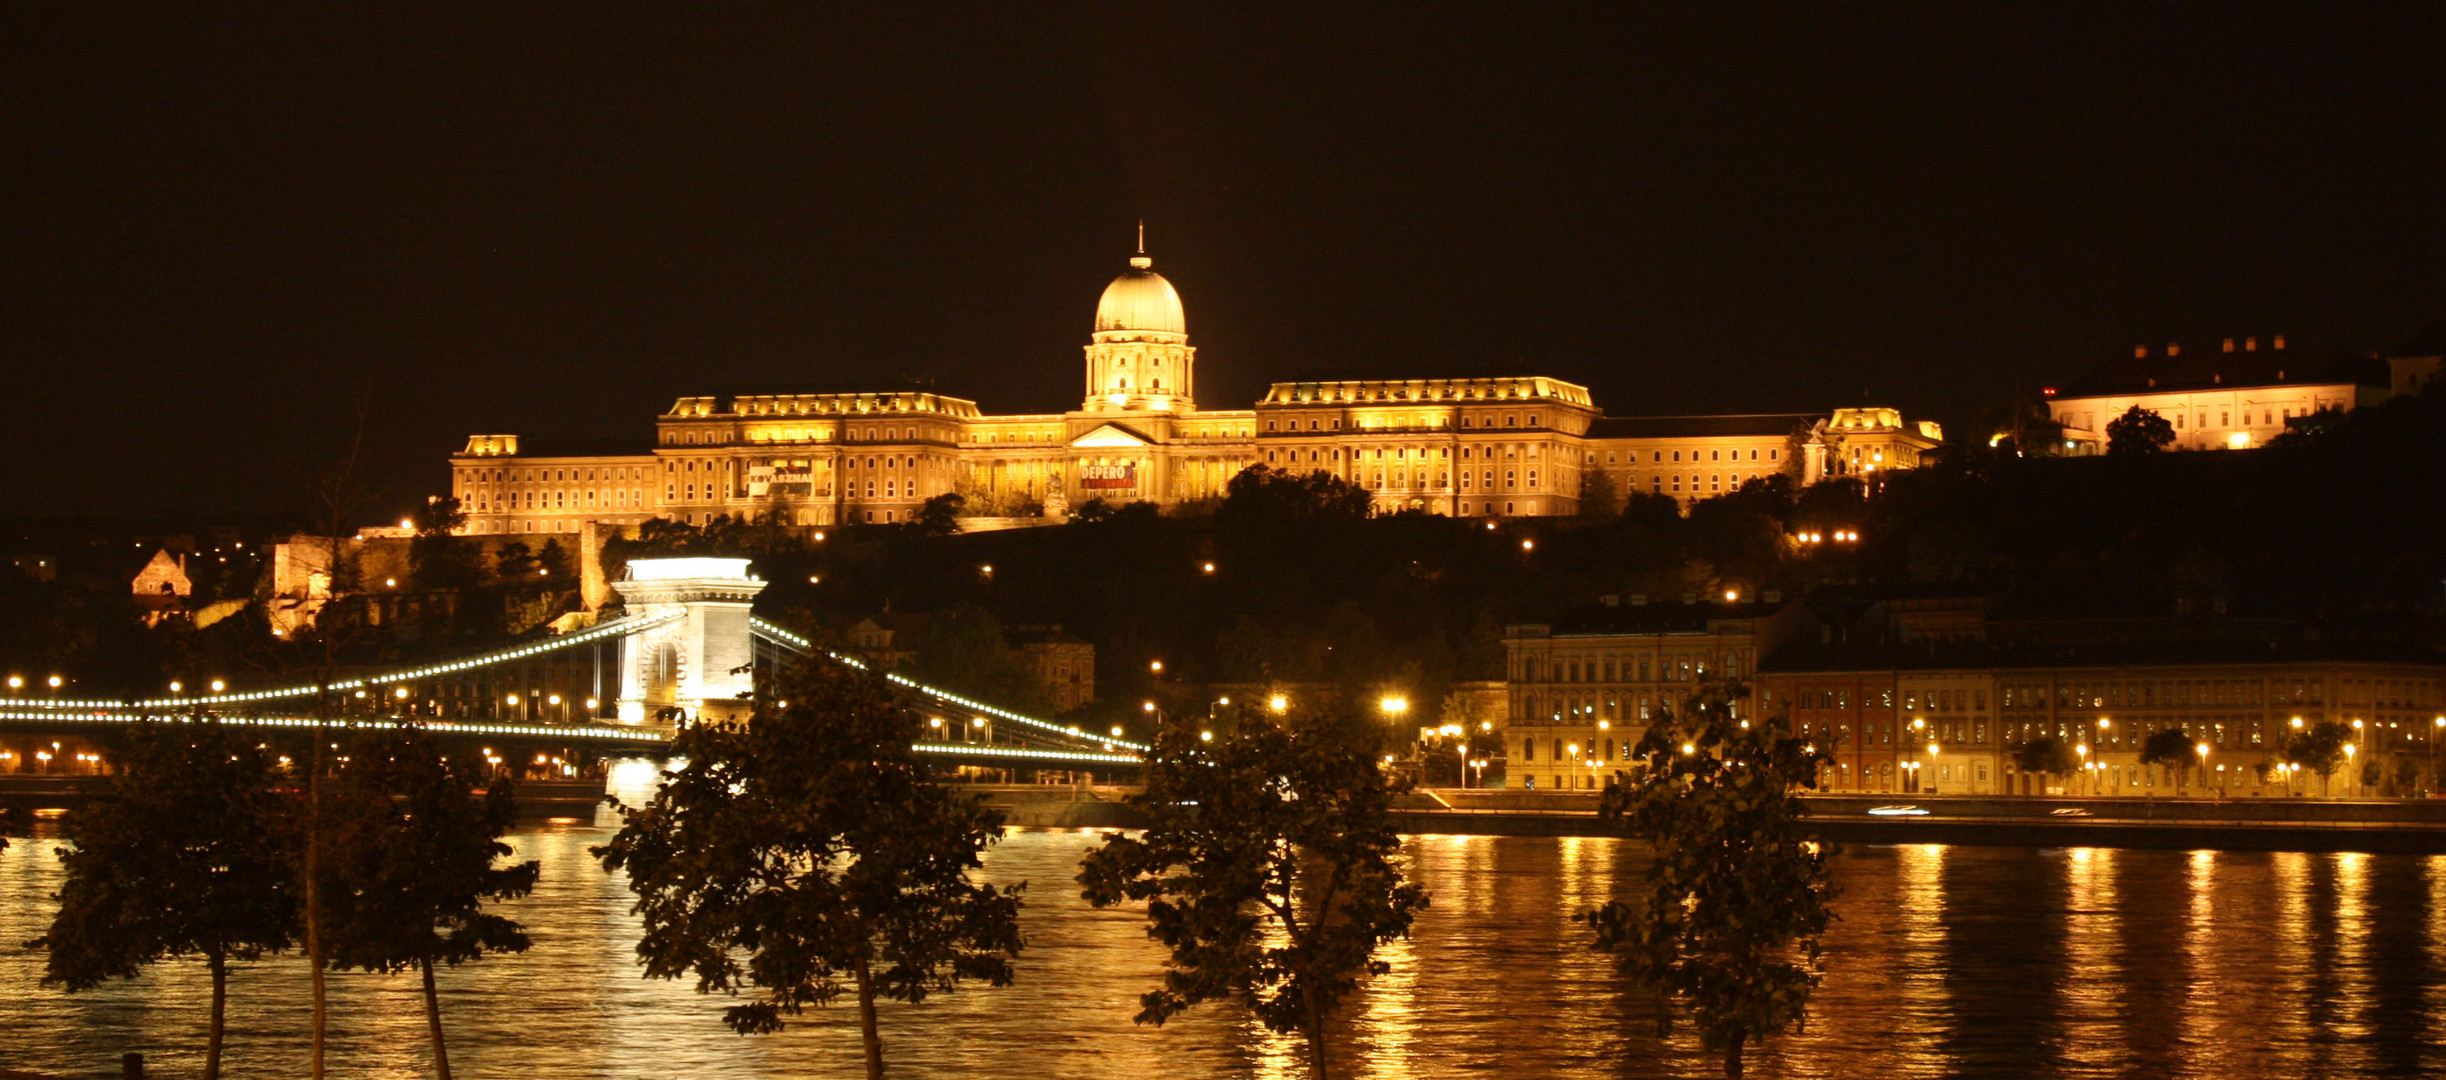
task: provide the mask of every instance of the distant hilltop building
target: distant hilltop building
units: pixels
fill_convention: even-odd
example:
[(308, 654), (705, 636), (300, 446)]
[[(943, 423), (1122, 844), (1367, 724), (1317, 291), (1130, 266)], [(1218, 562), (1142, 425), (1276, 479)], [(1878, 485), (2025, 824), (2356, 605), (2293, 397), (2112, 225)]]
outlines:
[(2245, 449), (2262, 445), (2285, 431), (2287, 422), (2324, 411), (2347, 411), (2384, 401), (2390, 394), (2390, 362), (2333, 349), (2289, 347), (2284, 335), (2262, 340), (2256, 337), (2228, 338), (2217, 349), (2187, 349), (2178, 343), (2136, 347), (2131, 354), (2102, 364), (2060, 390), (2047, 390), (2050, 419), (2063, 427), (2064, 452), (2077, 455), (2105, 452), (2107, 425), (2134, 407), (2161, 415), (2174, 427), (2175, 440), (2168, 449)]
[(959, 492), (973, 515), (1058, 519), (1091, 499), (1171, 505), (1221, 497), (1230, 478), (1252, 465), (1337, 475), (1370, 491), (1380, 512), (1413, 509), (1458, 516), (1521, 517), (1576, 513), (1587, 472), (1604, 470), (1617, 492), (1644, 491), (1695, 501), (1783, 471), (1801, 480), (1912, 467), (1943, 438), (1932, 421), (1908, 422), (1893, 408), (1843, 409), (1832, 413), (1686, 417), (1606, 417), (1583, 386), (1544, 376), (1276, 382), (1252, 409), (1205, 410), (1195, 402), (1195, 361), (1180, 296), (1142, 251), (1103, 291), (1084, 353), (1084, 397), (1075, 411), (1037, 415), (986, 415), (970, 400), (924, 392), (832, 393), (682, 397), (657, 422), (654, 443), (625, 453), (547, 445), (508, 434), (474, 435), (452, 460), (452, 492), (462, 502), (469, 534), (567, 533), (664, 517), (702, 525), (718, 516), (778, 516), (802, 527), (906, 521), (930, 497)]

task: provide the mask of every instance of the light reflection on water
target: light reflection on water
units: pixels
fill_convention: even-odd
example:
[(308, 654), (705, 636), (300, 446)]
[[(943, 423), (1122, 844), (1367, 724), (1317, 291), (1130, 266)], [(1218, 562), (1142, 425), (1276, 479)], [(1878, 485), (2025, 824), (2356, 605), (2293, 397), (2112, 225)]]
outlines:
[[(1807, 1030), (1754, 1051), (1752, 1075), (1792, 1077), (2426, 1076), (2446, 1069), (2435, 1035), (2446, 1011), (2446, 859), (2376, 856), (1909, 847), (1853, 847), (1835, 862), (1841, 918), (1827, 940), (1829, 971)], [(1658, 1040), (1652, 997), (1623, 987), (1568, 914), (1641, 889), (1639, 847), (1606, 839), (1417, 837), (1403, 856), (1435, 895), (1412, 940), (1386, 951), (1396, 968), (1351, 1007), (1337, 1075), (1406, 1080), (1488, 1075), (1584, 1077), (1721, 1075), (1686, 1027)], [(607, 830), (572, 826), (524, 830), (515, 843), (547, 868), (538, 894), (518, 907), (538, 939), (533, 953), (443, 974), (455, 1070), (463, 1077), (824, 1077), (860, 1074), (853, 1015), (846, 1009), (816, 1014), (778, 1037), (735, 1038), (718, 1024), (723, 1001), (636, 976), (627, 893), (586, 855)], [(1092, 833), (1018, 832), (992, 855), (994, 877), (1031, 882), (1019, 986), (957, 993), (917, 1008), (887, 1007), (883, 1024), (895, 1075), (1034, 1078), (1304, 1076), (1299, 1044), (1267, 1033), (1229, 1007), (1198, 1009), (1158, 1030), (1129, 1022), (1161, 961), (1134, 913), (1086, 908), (1069, 879)], [(0, 1067), (74, 1076), (107, 1075), (121, 1050), (143, 1049), (161, 1075), (192, 1075), (207, 1000), (199, 966), (177, 963), (129, 983), (74, 996), (37, 988), (41, 959), (14, 946), (41, 933), (58, 870), (47, 843), (35, 840), (0, 855)], [(335, 1075), (407, 1079), (425, 1074), (422, 1012), (411, 978), (335, 976)], [(231, 1075), (296, 1074), (305, 1017), (303, 965), (286, 957), (248, 968), (233, 979)]]

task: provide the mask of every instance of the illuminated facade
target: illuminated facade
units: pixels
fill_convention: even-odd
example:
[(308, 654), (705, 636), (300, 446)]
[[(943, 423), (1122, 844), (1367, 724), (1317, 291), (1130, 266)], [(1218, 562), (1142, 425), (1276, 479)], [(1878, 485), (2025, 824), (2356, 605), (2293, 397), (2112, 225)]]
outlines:
[(2220, 351), (2185, 353), (2177, 342), (2154, 352), (2145, 346), (2091, 371), (2066, 389), (2046, 391), (2051, 421), (2063, 426), (2064, 451), (2075, 455), (2105, 452), (2108, 425), (2133, 407), (2162, 415), (2175, 430), (2171, 450), (2244, 449), (2260, 446), (2285, 431), (2287, 422), (2324, 411), (2348, 411), (2382, 401), (2389, 395), (2389, 370), (2386, 362), (2331, 350), (2287, 349), (2286, 339), (2279, 335), (2263, 345), (2257, 338), (2225, 339)]
[[(2426, 758), (2446, 732), (2446, 665), (2418, 649), (2325, 646), (2313, 637), (2279, 647), (2257, 638), (2184, 640), (2171, 624), (1991, 622), (1983, 598), (1880, 600), (1868, 620), (1834, 633), (1799, 603), (1756, 603), (1687, 596), (1676, 602), (1613, 599), (1555, 622), (1508, 627), (1509, 710), (1502, 727), (1506, 785), (1541, 790), (1595, 790), (1627, 766), (1632, 749), (1663, 710), (1678, 710), (1700, 680), (1723, 677), (1746, 680), (1754, 696), (1736, 704), (1736, 716), (1782, 716), (1834, 755), (1821, 786), (1834, 792), (1980, 795), (2373, 794), (2355, 770), (2340, 770), (2329, 784), (2276, 768), (2280, 748), (2298, 724), (2341, 723), (2361, 760)], [(2013, 747), (2050, 733), (2079, 748), (2079, 770), (2068, 775), (2021, 774), (2014, 765)], [(2140, 761), (2142, 743), (2152, 731), (2181, 730), (2194, 750), (2181, 769)]]
[(1930, 422), (1907, 423), (1892, 409), (1717, 417), (1605, 417), (1585, 387), (1542, 376), (1275, 383), (1252, 409), (1204, 410), (1195, 403), (1195, 361), (1179, 294), (1142, 253), (1103, 290), (1085, 355), (1085, 395), (1072, 412), (987, 416), (970, 400), (922, 392), (683, 397), (657, 420), (653, 445), (611, 454), (534, 444), (509, 434), (474, 435), (452, 460), (452, 491), (468, 514), (469, 534), (571, 533), (664, 517), (700, 524), (722, 515), (766, 517), (808, 527), (907, 521), (932, 496), (960, 493), (974, 516), (1056, 521), (1090, 499), (1170, 506), (1220, 498), (1230, 478), (1251, 465), (1337, 475), (1374, 493), (1378, 510), (1503, 517), (1569, 514), (1578, 511), (1586, 472), (1603, 469), (1617, 492), (1647, 491), (1694, 501), (1782, 471), (1801, 479), (1911, 467), (1942, 438)]

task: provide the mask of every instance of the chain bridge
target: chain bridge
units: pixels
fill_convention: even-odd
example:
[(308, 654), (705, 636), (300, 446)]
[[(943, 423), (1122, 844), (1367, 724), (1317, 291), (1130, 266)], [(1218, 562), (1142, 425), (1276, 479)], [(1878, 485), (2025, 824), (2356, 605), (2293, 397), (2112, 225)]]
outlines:
[[(865, 668), (868, 661), (829, 649), (751, 612), (764, 583), (748, 574), (746, 559), (690, 557), (636, 560), (614, 588), (623, 602), (620, 615), (568, 632), (399, 667), (247, 688), (215, 680), (201, 691), (119, 701), (19, 696), (0, 700), (0, 778), (23, 784), (30, 778), (96, 777), (109, 772), (98, 735), (137, 722), (211, 716), (223, 723), (278, 729), (385, 727), (409, 721), (440, 737), (478, 742), (495, 767), (528, 780), (599, 783), (612, 760), (659, 758), (683, 723), (744, 718), (759, 678), (796, 663), (836, 663)], [(1103, 737), (887, 672), (904, 705), (925, 722), (916, 752), (975, 777), (1056, 773), (1071, 780), (1137, 773), (1146, 746), (1117, 737)]]

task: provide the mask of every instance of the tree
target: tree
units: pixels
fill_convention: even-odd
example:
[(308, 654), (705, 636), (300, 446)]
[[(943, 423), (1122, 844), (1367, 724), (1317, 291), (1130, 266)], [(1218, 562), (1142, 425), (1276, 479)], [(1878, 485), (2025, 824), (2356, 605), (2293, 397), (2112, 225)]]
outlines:
[(1621, 512), (1623, 518), (1640, 526), (1660, 532), (1675, 529), (1681, 524), (1683, 517), (1680, 502), (1670, 494), (1633, 492), (1625, 499)]
[(2054, 456), (2062, 438), (2063, 425), (2054, 420), (2045, 402), (2041, 399), (2017, 395), (1992, 406), (1985, 415), (1983, 426), (1990, 432), (1989, 445), (1999, 451), (2025, 457)]
[(992, 611), (963, 603), (931, 616), (917, 642), (915, 675), (930, 684), (1014, 709), (1035, 710), (1045, 706), (1043, 687), (1022, 667)]
[(2195, 761), (2195, 743), (2185, 731), (2173, 728), (2164, 728), (2151, 733), (2143, 740), (2139, 760), (2144, 765), (2162, 765), (2177, 776), (2179, 786), (2186, 783), (2188, 767)]
[(535, 555), (536, 576), (544, 581), (550, 588), (565, 588), (575, 580), (573, 557), (557, 538), (549, 539)]
[(524, 541), (513, 540), (503, 545), (495, 552), (495, 575), (504, 582), (515, 583), (526, 583), (535, 578), (538, 565), (534, 552)]
[(609, 871), (626, 871), (646, 931), (636, 951), (648, 977), (695, 976), (700, 992), (761, 990), (755, 1000), (725, 1009), (725, 1023), (741, 1034), (775, 1032), (807, 1006), (832, 1003), (846, 978), (856, 994), (869, 1078), (884, 1074), (876, 1007), (878, 996), (916, 1004), (967, 979), (1007, 986), (1020, 947), (1018, 887), (1002, 890), (970, 880), (984, 849), (1001, 837), (1001, 815), (937, 782), (911, 749), (920, 727), (879, 675), (810, 660), (786, 672), (744, 723), (690, 725), (675, 738), (670, 755), (681, 762), (644, 807), (620, 807), (625, 824), (611, 842), (593, 850)]
[(926, 500), (910, 520), (921, 536), (947, 536), (959, 531), (958, 517), (963, 514), (967, 501), (965, 497), (955, 492), (935, 496)]
[(499, 840), (514, 824), (514, 802), (508, 781), (494, 782), (480, 802), (469, 795), (478, 775), (445, 757), (422, 730), (405, 727), (368, 743), (351, 757), (356, 810), (334, 847), (332, 879), (318, 892), (328, 906), (332, 967), (390, 973), (413, 969), (420, 973), (437, 1077), (451, 1080), (435, 977), (436, 962), (454, 966), (494, 953), (526, 951), (530, 941), (518, 922), (483, 909), (487, 903), (516, 899), (532, 891), (540, 870), (536, 860), (505, 867), (497, 864), (513, 850)]
[(457, 497), (443, 497), (419, 507), (414, 514), (415, 536), (411, 539), (409, 554), (410, 580), (420, 589), (440, 591), (469, 589), (481, 584), (482, 570), (479, 551), (472, 541), (454, 534), (467, 517)]
[(1615, 901), (1576, 917), (1594, 927), (1598, 948), (1618, 953), (1621, 972), (1660, 994), (1659, 1034), (1669, 1031), (1676, 999), (1688, 1010), (1706, 1047), (1724, 1052), (1726, 1076), (1739, 1080), (1745, 1044), (1801, 1022), (1821, 974), (1819, 937), (1833, 919), (1826, 850), (1806, 833), (1797, 790), (1814, 787), (1818, 770), (1833, 757), (1790, 729), (1785, 718), (1737, 721), (1734, 704), (1748, 694), (1738, 681), (1711, 680), (1696, 687), (1677, 718), (1668, 714), (1652, 725), (1633, 750), (1631, 780), (1607, 788), (1600, 804), (1600, 819), (1650, 843), (1654, 850), (1644, 902)]
[(2011, 750), (2012, 758), (2016, 770), (2026, 774), (2037, 774), (2051, 776), (2067, 776), (2077, 771), (2079, 764), (2072, 746), (2062, 736), (2050, 733), (2039, 735), (2015, 745)]
[(2107, 424), (2108, 452), (2112, 455), (2154, 454), (2161, 451), (2174, 441), (2175, 436), (2171, 422), (2157, 412), (2135, 405)]
[(2294, 731), (2284, 744), (2282, 754), (2286, 761), (2311, 769), (2321, 777), (2323, 794), (2331, 794), (2330, 777), (2341, 762), (2345, 745), (2350, 741), (2350, 729), (2341, 722), (2324, 720)]
[(1143, 995), (1136, 1023), (1159, 1025), (1197, 1003), (1216, 998), (1241, 999), (1270, 1031), (1304, 1035), (1314, 1078), (1327, 1077), (1327, 1020), (1361, 980), (1390, 970), (1373, 955), (1381, 943), (1405, 935), (1428, 895), (1390, 864), (1398, 844), (1387, 810), (1398, 787), (1377, 764), (1374, 724), (1347, 711), (1327, 712), (1302, 704), (1281, 715), (1245, 709), (1235, 731), (1211, 738), (1182, 721), (1159, 731), (1138, 805), (1152, 818), (1142, 835), (1111, 834), (1085, 857), (1078, 880), (1092, 905), (1146, 902), (1149, 934), (1171, 951), (1161, 987)]
[(1373, 498), (1364, 488), (1322, 470), (1302, 474), (1252, 464), (1227, 482), (1225, 500), (1217, 515), (1220, 528), (1316, 521), (1354, 521), (1366, 518)]
[(1581, 473), (1578, 514), (1582, 517), (1594, 518), (1615, 516), (1619, 509), (1616, 486), (1609, 471), (1591, 464)]
[(224, 1038), (228, 966), (289, 948), (299, 934), (300, 895), (289, 857), (289, 809), (268, 751), (211, 719), (180, 723), (146, 722), (129, 732), (107, 798), (69, 814), (63, 828), (70, 846), (60, 851), (66, 874), (50, 929), (30, 945), (49, 950), (42, 984), (81, 992), (113, 978), (133, 979), (142, 967), (173, 957), (202, 956), (211, 978), (211, 1006), (203, 1077), (217, 1079)]

